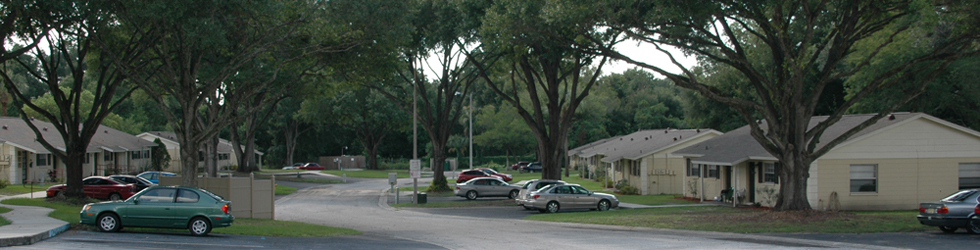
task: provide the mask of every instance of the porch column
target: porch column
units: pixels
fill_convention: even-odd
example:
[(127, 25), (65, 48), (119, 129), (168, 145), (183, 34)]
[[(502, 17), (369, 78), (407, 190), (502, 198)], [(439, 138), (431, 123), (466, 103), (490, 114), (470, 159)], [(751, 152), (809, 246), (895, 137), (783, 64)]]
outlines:
[(17, 147), (11, 146), (9, 150), (9, 157), (11, 157), (10, 162), (8, 166), (9, 169), (8, 174), (8, 179), (11, 184), (22, 184), (20, 183), (15, 183), (20, 181), (16, 176), (19, 169), (19, 165), (16, 148)]

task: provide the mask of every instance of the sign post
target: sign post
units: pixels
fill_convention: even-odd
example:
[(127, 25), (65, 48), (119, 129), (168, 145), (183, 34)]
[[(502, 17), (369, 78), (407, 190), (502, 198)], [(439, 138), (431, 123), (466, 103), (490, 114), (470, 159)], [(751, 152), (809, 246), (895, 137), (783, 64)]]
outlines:
[(413, 180), (413, 204), (417, 204), (418, 186), (418, 178), (420, 178), (420, 160), (418, 159), (413, 159), (411, 160), (410, 161), (410, 175)]

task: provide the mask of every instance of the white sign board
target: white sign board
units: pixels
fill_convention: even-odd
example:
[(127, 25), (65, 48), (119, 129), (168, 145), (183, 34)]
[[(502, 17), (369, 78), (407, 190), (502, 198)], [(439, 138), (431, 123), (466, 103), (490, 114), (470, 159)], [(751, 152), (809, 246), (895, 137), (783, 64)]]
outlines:
[(413, 159), (411, 160), (410, 161), (410, 177), (414, 179), (416, 179), (420, 178), (420, 167), (421, 163), (419, 159)]

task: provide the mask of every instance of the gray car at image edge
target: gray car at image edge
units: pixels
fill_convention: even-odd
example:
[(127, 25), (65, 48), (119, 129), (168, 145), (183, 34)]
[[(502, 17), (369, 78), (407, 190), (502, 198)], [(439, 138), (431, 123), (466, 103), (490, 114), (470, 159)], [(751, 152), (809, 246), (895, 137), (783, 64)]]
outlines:
[(955, 232), (958, 228), (963, 228), (967, 231), (974, 234), (980, 234), (980, 215), (976, 210), (980, 210), (977, 206), (980, 199), (980, 189), (972, 189), (968, 190), (961, 190), (937, 202), (932, 202), (920, 203), (919, 210), (920, 213), (917, 218), (921, 224), (929, 226), (937, 226), (942, 232), (949, 233)]
[(512, 199), (516, 198), (521, 187), (516, 185), (509, 184), (495, 177), (477, 177), (463, 183), (457, 184), (453, 193), (457, 196), (464, 197), (470, 200), (473, 200), (479, 197), (507, 197)]
[(592, 192), (576, 184), (559, 184), (546, 187), (532, 193), (530, 201), (525, 203), (526, 206), (536, 209), (543, 213), (554, 213), (564, 209), (586, 209), (604, 211), (609, 209), (618, 207), (619, 202), (616, 196), (609, 194)]

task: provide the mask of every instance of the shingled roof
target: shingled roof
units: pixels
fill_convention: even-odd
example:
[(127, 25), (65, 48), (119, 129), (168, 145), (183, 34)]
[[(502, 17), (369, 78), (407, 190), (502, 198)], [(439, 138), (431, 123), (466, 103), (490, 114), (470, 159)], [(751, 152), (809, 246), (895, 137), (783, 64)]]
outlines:
[[(87, 153), (97, 153), (103, 150), (114, 152), (141, 151), (157, 145), (129, 134), (106, 126), (100, 125), (97, 132), (93, 136), (86, 150)], [(0, 141), (37, 154), (47, 154), (51, 152), (45, 148), (39, 143), (35, 134), (27, 124), (21, 118), (15, 117), (0, 117)], [(44, 139), (54, 147), (60, 150), (65, 150), (64, 141), (60, 134), (51, 123), (34, 119), (31, 121), (40, 131)]]
[[(164, 131), (149, 131), (142, 134), (149, 134), (163, 139), (172, 141), (175, 144), (180, 144), (174, 132)], [(219, 138), (218, 149), (218, 153), (227, 153), (231, 155), (233, 147), (231, 142), (227, 140)], [(264, 155), (264, 153), (255, 149), (254, 152), (255, 154)]]
[(685, 142), (689, 140), (710, 134), (718, 135), (722, 134), (718, 131), (707, 129), (685, 129), (681, 130), (675, 129), (656, 129), (652, 130), (642, 130), (626, 135), (613, 137), (597, 141), (569, 151), (569, 155), (576, 155), (580, 157), (591, 157), (597, 155), (605, 156), (599, 160), (605, 162), (613, 162), (623, 159), (635, 160)]
[[(695, 157), (693, 162), (699, 164), (732, 166), (750, 160), (763, 160), (774, 161), (778, 160), (761, 146), (751, 135), (751, 128), (747, 125), (716, 137), (674, 152), (674, 154)], [(959, 127), (934, 117), (921, 113), (894, 113), (882, 119), (852, 136), (846, 141), (842, 145), (859, 139), (866, 135), (872, 134), (879, 130), (917, 118), (925, 118), (952, 126)], [(845, 115), (839, 121), (828, 128), (818, 141), (818, 148), (833, 140), (847, 131), (872, 118), (876, 114), (860, 114), (856, 115)], [(814, 116), (807, 127), (812, 127), (828, 118), (827, 116)], [(766, 129), (766, 123), (761, 121), (760, 126)]]

